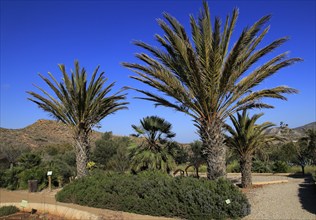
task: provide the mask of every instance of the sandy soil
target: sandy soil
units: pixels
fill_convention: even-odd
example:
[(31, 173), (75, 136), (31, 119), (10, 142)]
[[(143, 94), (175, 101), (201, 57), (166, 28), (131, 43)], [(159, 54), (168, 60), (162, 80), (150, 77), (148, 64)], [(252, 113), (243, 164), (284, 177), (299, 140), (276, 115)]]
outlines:
[(100, 217), (99, 219), (114, 220), (128, 219), (129, 220), (170, 220), (173, 218), (156, 217), (152, 216), (135, 214), (131, 213), (116, 211), (109, 210), (105, 209), (100, 209), (89, 207), (82, 206), (74, 204), (65, 203), (61, 203), (56, 201), (54, 196), (57, 192), (56, 190), (51, 192), (45, 191), (34, 193), (30, 193), (24, 190), (13, 191), (9, 191), (4, 189), (0, 189), (0, 204), (14, 202), (21, 203), (21, 200), (26, 200), (30, 203), (42, 203), (59, 206), (68, 207), (69, 210), (66, 209), (69, 213), (71, 208), (72, 209), (83, 211), (91, 213)]

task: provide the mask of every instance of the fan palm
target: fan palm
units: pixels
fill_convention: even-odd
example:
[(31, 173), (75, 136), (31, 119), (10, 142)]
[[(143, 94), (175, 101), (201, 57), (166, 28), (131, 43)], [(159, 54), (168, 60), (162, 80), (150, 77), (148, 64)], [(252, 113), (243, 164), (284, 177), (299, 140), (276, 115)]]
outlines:
[(281, 38), (260, 49), (255, 50), (269, 30), (267, 26), (261, 33), (260, 31), (270, 18), (269, 14), (261, 18), (250, 27), (245, 29), (229, 52), (229, 44), (238, 16), (238, 9), (234, 10), (231, 18), (228, 16), (221, 32), (221, 20), (217, 17), (213, 27), (210, 20), (210, 14), (207, 3), (204, 1), (204, 7), (197, 19), (190, 17), (192, 39), (189, 38), (184, 28), (175, 18), (168, 14), (164, 14), (166, 21), (159, 19), (158, 23), (164, 32), (165, 36), (155, 35), (156, 39), (163, 48), (152, 46), (140, 41), (134, 43), (152, 54), (140, 53), (135, 56), (145, 64), (129, 63), (122, 64), (133, 71), (138, 75), (131, 77), (160, 91), (173, 99), (161, 96), (155, 92), (139, 89), (134, 89), (145, 95), (142, 99), (154, 102), (156, 106), (166, 106), (187, 114), (191, 116), (203, 144), (203, 151), (207, 158), (207, 175), (210, 180), (226, 175), (223, 126), (227, 117), (241, 109), (260, 108), (273, 108), (273, 106), (262, 102), (264, 97), (286, 100), (284, 94), (297, 93), (295, 89), (283, 86), (251, 92), (255, 87), (282, 68), (301, 60), (297, 58), (286, 59), (287, 53), (282, 53), (255, 69), (251, 68), (259, 59), (272, 51), (287, 41), (287, 37)]
[(99, 66), (94, 70), (89, 84), (87, 81), (87, 74), (84, 68), (80, 69), (78, 61), (75, 61), (75, 69), (69, 77), (67, 73), (64, 65), (58, 65), (63, 75), (63, 80), (60, 84), (53, 75), (49, 73), (50, 79), (40, 74), (40, 76), (54, 93), (56, 97), (53, 96), (40, 87), (36, 86), (43, 94), (43, 95), (30, 91), (28, 92), (32, 97), (28, 99), (36, 104), (45, 111), (50, 113), (56, 119), (71, 127), (73, 133), (74, 145), (76, 156), (77, 176), (80, 177), (87, 175), (87, 163), (89, 158), (90, 148), (89, 137), (92, 131), (92, 128), (97, 125), (104, 118), (110, 114), (122, 109), (125, 109), (127, 102), (120, 102), (125, 99), (125, 94), (120, 94), (120, 92), (113, 95), (108, 95), (114, 85), (114, 82), (104, 88), (103, 87), (107, 80), (104, 76), (104, 72), (103, 72), (97, 76)]
[(143, 138), (142, 144), (133, 146), (130, 148), (131, 152), (130, 154), (132, 162), (132, 167), (135, 171), (148, 169), (151, 170), (161, 170), (169, 173), (175, 164), (174, 157), (172, 149), (173, 143), (171, 140), (171, 138), (175, 137), (175, 133), (171, 132), (172, 125), (164, 119), (156, 116), (149, 116), (151, 117), (146, 117), (140, 120), (140, 126), (132, 125), (132, 127), (136, 133), (132, 136), (141, 137)]
[(255, 151), (264, 146), (267, 145), (273, 141), (279, 139), (274, 135), (268, 134), (267, 129), (271, 128), (274, 124), (267, 122), (260, 124), (255, 124), (256, 122), (263, 114), (255, 114), (250, 118), (248, 115), (246, 110), (243, 110), (242, 114), (237, 113), (237, 118), (233, 116), (229, 116), (233, 124), (233, 127), (226, 125), (225, 126), (230, 135), (232, 135), (226, 138), (226, 142), (227, 146), (233, 149), (238, 154), (240, 158), (241, 178), (241, 184), (243, 188), (252, 187), (252, 178), (251, 173), (252, 163), (252, 159)]

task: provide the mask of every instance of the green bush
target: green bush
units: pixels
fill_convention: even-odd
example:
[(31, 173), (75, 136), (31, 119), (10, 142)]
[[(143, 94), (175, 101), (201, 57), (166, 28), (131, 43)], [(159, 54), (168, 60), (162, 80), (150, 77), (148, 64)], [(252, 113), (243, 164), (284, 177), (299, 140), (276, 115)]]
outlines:
[[(250, 214), (250, 205), (246, 197), (231, 183), (228, 180), (220, 179), (216, 181), (212, 181), (187, 177), (173, 177), (157, 172), (142, 172), (137, 175), (106, 173), (95, 172), (93, 175), (75, 181), (64, 187), (56, 196), (57, 201), (63, 202), (74, 203), (93, 207), (124, 211), (156, 216), (173, 216), (190, 219), (216, 219), (239, 218)], [(227, 199), (231, 200), (229, 204), (225, 203)]]
[(47, 175), (46, 177), (47, 169), (44, 167), (42, 167), (38, 166), (30, 169), (27, 169), (18, 174), (19, 180), (19, 188), (22, 189), (27, 189), (28, 187), (28, 181), (31, 180), (37, 180), (38, 182), (38, 190), (40, 191), (46, 187), (47, 185)]
[(20, 211), (16, 206), (2, 206), (4, 207), (0, 207), (0, 217), (10, 215), (16, 213)]
[(230, 164), (227, 165), (227, 172), (230, 173), (237, 173), (241, 172), (240, 169), (240, 165), (238, 161), (237, 160), (233, 160)]
[(272, 171), (275, 173), (287, 173), (289, 171), (289, 167), (286, 162), (282, 161), (278, 161), (274, 162), (274, 163), (272, 167)]
[(255, 160), (254, 162), (253, 160), (252, 171), (252, 172), (263, 173), (271, 173), (272, 171), (271, 166), (268, 162), (264, 162), (259, 160)]

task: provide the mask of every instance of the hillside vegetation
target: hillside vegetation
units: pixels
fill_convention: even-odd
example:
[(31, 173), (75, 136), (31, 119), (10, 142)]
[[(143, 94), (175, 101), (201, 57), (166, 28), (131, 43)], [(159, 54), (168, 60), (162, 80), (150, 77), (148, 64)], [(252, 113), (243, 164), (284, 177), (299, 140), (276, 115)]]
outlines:
[[(21, 129), (12, 129), (0, 128), (0, 146), (24, 147), (27, 147), (33, 149), (41, 147), (46, 146), (69, 144), (73, 143), (71, 132), (69, 128), (65, 125), (61, 123), (57, 122), (53, 120), (44, 120), (42, 119), (37, 121), (33, 124)], [(102, 134), (99, 132), (94, 131), (92, 134), (92, 138), (91, 142), (93, 145), (96, 140), (101, 138)]]

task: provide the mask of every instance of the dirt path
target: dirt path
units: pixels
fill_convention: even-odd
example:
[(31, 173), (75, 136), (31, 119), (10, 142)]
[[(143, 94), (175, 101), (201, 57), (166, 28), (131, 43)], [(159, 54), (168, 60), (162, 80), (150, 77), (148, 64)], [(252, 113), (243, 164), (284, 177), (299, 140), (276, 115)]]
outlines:
[[(252, 206), (252, 210), (250, 215), (244, 218), (245, 220), (254, 219), (287, 219), (316, 219), (316, 185), (312, 182), (310, 177), (303, 178), (301, 177), (282, 177), (282, 179), (287, 179), (289, 183), (266, 185), (262, 187), (253, 189), (247, 192), (247, 195), (250, 201)], [(270, 181), (271, 177), (267, 176), (268, 177), (260, 177), (261, 179), (265, 179), (265, 181)], [(273, 177), (273, 181), (278, 178)], [(254, 181), (256, 178), (254, 176)]]
[[(143, 220), (170, 220), (173, 218), (156, 217), (152, 216), (135, 214), (131, 213), (101, 209), (89, 207), (66, 203), (61, 203), (56, 201), (54, 196), (57, 192), (56, 191), (50, 192), (46, 191), (35, 193), (30, 193), (24, 190), (14, 191), (9, 191), (4, 189), (0, 189), (0, 204), (7, 203), (21, 203), (22, 199), (28, 201), (28, 203), (39, 204), (47, 204), (47, 206), (52, 205), (58, 207), (62, 205), (64, 212), (73, 212), (73, 210), (78, 210), (90, 213), (100, 217), (100, 219), (113, 220)], [(64, 215), (60, 212), (61, 216)], [(83, 218), (78, 217), (82, 220)]]

